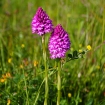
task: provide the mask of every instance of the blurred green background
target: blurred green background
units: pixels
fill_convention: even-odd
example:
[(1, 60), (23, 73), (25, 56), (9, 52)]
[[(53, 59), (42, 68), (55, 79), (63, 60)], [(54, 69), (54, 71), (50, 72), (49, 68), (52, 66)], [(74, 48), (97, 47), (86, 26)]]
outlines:
[[(11, 73), (11, 78), (5, 80), (0, 82), (0, 105), (6, 105), (8, 99), (12, 100), (11, 101), (11, 105), (28, 105), (26, 102), (27, 95), (24, 86), (26, 86), (28, 93), (29, 105), (33, 105), (38, 89), (43, 79), (43, 67), (42, 54), (41, 37), (37, 35), (33, 35), (31, 31), (31, 23), (32, 19), (36, 12), (38, 7), (42, 7), (46, 12), (48, 14), (54, 25), (61, 24), (68, 33), (70, 38), (71, 44), (71, 49), (67, 53), (71, 53), (75, 50), (79, 51), (80, 50), (85, 50), (87, 45), (91, 45), (92, 50), (87, 53), (84, 58), (68, 62), (64, 67), (62, 75), (62, 92), (61, 105), (105, 105), (105, 31), (104, 33), (105, 27), (105, 1), (103, 0), (44, 0), (0, 0), (0, 79), (4, 79), (3, 75), (7, 73)], [(54, 79), (51, 80), (52, 77), (49, 77), (49, 82), (51, 92), (49, 92), (49, 105), (55, 105), (56, 101), (56, 87), (53, 81)], [(44, 86), (42, 86), (41, 95), (39, 96), (37, 105), (42, 105), (44, 98)], [(48, 53), (48, 65), (52, 67), (54, 63), (49, 57), (49, 51)], [(46, 36), (46, 44), (48, 41), (50, 34)], [(24, 79), (24, 75), (26, 75), (26, 81), (27, 86), (25, 85)], [(68, 96), (69, 92), (71, 95), (70, 97)]]

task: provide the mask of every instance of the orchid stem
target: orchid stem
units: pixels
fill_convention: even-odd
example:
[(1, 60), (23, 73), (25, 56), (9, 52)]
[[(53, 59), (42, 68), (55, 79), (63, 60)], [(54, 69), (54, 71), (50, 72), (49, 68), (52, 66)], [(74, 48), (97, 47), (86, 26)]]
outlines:
[(57, 101), (57, 105), (60, 105), (60, 101), (61, 93), (61, 64), (59, 60), (58, 63), (58, 82), (57, 86), (58, 92)]
[(48, 89), (49, 91), (48, 84), (48, 75), (47, 64), (46, 60), (47, 60), (46, 56), (46, 52), (45, 41), (45, 36), (43, 34), (42, 38), (43, 50), (43, 56), (45, 69), (45, 96), (44, 105), (47, 105), (48, 95)]

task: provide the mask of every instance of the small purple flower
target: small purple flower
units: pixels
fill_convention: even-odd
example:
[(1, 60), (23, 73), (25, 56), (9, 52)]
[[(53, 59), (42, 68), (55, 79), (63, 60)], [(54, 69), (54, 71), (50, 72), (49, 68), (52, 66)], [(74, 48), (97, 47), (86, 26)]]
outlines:
[(35, 33), (40, 35), (40, 36), (44, 35), (44, 34), (52, 31), (53, 29), (52, 21), (50, 20), (48, 15), (47, 15), (45, 11), (42, 11), (44, 10), (40, 7), (39, 7), (35, 15), (32, 20), (31, 27), (32, 25), (32, 33), (34, 34)]
[(62, 27), (60, 24), (56, 26), (53, 31), (50, 37), (49, 44), (48, 48), (49, 47), (50, 54), (51, 56), (49, 57), (53, 59), (65, 57), (65, 53), (68, 52), (66, 51), (70, 49), (70, 42), (68, 34)]

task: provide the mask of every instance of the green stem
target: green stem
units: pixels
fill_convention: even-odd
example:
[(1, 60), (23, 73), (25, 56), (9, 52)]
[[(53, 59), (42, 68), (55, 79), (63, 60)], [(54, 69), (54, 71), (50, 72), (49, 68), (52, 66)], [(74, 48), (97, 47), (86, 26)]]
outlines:
[(89, 16), (88, 7), (86, 11), (87, 11), (86, 17), (87, 25), (86, 23), (87, 28), (86, 33), (86, 45), (88, 45), (88, 38), (89, 40), (88, 31), (88, 26)]
[(45, 80), (46, 79), (44, 79), (41, 84), (38, 90), (35, 101), (33, 105), (36, 105), (36, 103), (38, 99), (40, 92), (40, 90)]
[[(102, 44), (104, 40), (104, 32), (105, 22), (104, 18), (105, 20), (105, 8), (104, 6), (103, 15), (103, 20), (102, 33)], [(101, 46), (101, 56), (100, 56), (102, 59), (103, 52), (103, 48)]]
[(47, 105), (48, 95), (48, 89), (49, 91), (48, 82), (48, 75), (47, 64), (46, 59), (47, 61), (46, 57), (46, 53), (45, 40), (45, 36), (43, 34), (42, 38), (43, 50), (43, 56), (45, 69), (45, 96), (44, 105)]
[[(68, 13), (68, 9), (67, 10), (67, 14), (66, 25), (66, 31), (68, 27), (68, 19), (69, 21)], [(68, 8), (68, 0), (66, 0), (66, 4), (67, 8)]]
[(75, 101), (75, 105), (78, 105), (79, 101), (80, 97), (79, 99), (80, 94), (79, 90)]
[[(38, 90), (35, 100), (33, 105), (36, 105), (40, 92), (41, 89), (44, 82), (45, 82), (45, 78), (44, 78)], [(56, 73), (56, 71), (54, 72), (52, 71), (48, 76), (48, 77)]]
[(26, 99), (27, 97), (26, 101), (26, 105), (29, 105), (29, 100), (28, 93), (26, 80), (24, 70), (23, 71), (24, 76), (24, 80), (26, 91)]
[(57, 105), (60, 105), (60, 101), (61, 93), (61, 65), (59, 60), (58, 63), (58, 83), (57, 87), (58, 91), (57, 101)]
[(5, 66), (4, 57), (4, 52), (3, 48), (2, 39), (0, 39), (1, 44), (0, 42), (1, 47), (0, 45), (1, 49), (1, 58), (2, 70), (5, 70)]
[(59, 22), (59, 13), (58, 15), (59, 11), (59, 4), (58, 6), (59, 1), (57, 0), (57, 25)]

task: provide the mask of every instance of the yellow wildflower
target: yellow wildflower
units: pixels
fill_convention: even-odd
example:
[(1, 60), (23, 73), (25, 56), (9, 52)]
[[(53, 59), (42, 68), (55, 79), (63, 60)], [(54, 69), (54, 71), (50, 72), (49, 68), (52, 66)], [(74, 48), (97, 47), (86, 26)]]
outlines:
[(7, 105), (10, 105), (11, 102), (9, 98), (7, 101)]
[(34, 66), (35, 68), (38, 64), (38, 62), (36, 61), (34, 61)]
[(24, 48), (25, 46), (26, 45), (22, 44), (21, 47)]
[(91, 46), (89, 44), (87, 47), (88, 50), (91, 50)]
[(7, 74), (6, 72), (6, 77), (9, 78), (11, 78), (11, 74), (8, 72)]
[(6, 74), (5, 76), (3, 73), (2, 78), (6, 79)]
[(79, 53), (83, 52), (82, 51), (82, 49), (79, 49)]
[(8, 60), (8, 63), (11, 63), (12, 59), (10, 57)]
[(70, 93), (68, 93), (68, 97), (71, 98), (72, 94)]
[(20, 68), (23, 69), (23, 65), (21, 63)]
[(6, 81), (6, 79), (2, 78), (1, 77), (0, 82), (2, 82), (2, 83)]

